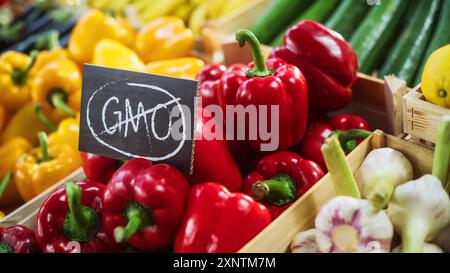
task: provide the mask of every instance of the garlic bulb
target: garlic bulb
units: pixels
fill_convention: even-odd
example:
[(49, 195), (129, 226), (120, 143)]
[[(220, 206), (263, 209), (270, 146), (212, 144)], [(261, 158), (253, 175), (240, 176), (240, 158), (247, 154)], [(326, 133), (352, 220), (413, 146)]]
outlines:
[(402, 237), (403, 252), (422, 252), (424, 243), (430, 241), (444, 229), (450, 221), (450, 200), (439, 179), (432, 175), (425, 175), (420, 178), (401, 185), (396, 188), (388, 208), (388, 214), (396, 230)]
[(381, 252), (386, 253), (390, 251), (390, 246), (393, 235), (393, 229), (392, 225), (384, 211), (376, 211), (369, 201), (345, 196), (340, 196), (334, 198), (322, 207), (317, 216), (315, 222), (315, 226), (317, 231), (316, 238), (320, 250), (325, 253), (333, 252), (349, 252), (353, 253), (376, 252)]
[(320, 253), (320, 250), (317, 244), (316, 237), (316, 231), (315, 229), (311, 229), (306, 231), (298, 233), (294, 238), (290, 245), (290, 249), (292, 253)]
[(400, 152), (390, 148), (379, 148), (371, 151), (365, 159), (356, 174), (357, 179), (363, 197), (369, 200), (376, 209), (384, 209), (387, 205), (396, 186), (411, 180), (413, 177), (413, 167), (411, 162)]
[[(432, 244), (425, 243), (424, 245), (421, 253), (444, 253), (444, 252), (439, 246)], [(392, 253), (402, 253), (402, 245), (400, 245), (398, 246), (392, 250)]]

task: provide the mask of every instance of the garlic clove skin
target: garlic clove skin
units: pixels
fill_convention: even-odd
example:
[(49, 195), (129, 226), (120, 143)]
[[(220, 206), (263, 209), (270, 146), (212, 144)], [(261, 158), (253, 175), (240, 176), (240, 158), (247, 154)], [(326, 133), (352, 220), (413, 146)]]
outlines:
[(432, 175), (425, 175), (420, 178), (398, 186), (395, 190), (387, 211), (390, 219), (393, 224), (396, 231), (402, 236), (403, 252), (413, 252), (418, 253), (422, 252), (424, 242), (430, 241), (435, 237), (447, 226), (450, 221), (450, 200), (439, 179)]
[(316, 231), (315, 229), (311, 229), (306, 231), (298, 233), (294, 238), (290, 245), (290, 249), (292, 253), (321, 253), (321, 252), (317, 244), (316, 237)]
[(369, 200), (376, 209), (384, 209), (388, 203), (396, 186), (411, 180), (413, 179), (413, 168), (412, 164), (402, 153), (391, 148), (379, 148), (371, 151), (366, 157), (356, 174), (357, 181), (363, 197)]
[(393, 227), (385, 212), (381, 210), (376, 211), (369, 201), (346, 196), (339, 196), (334, 198), (321, 208), (315, 220), (315, 225), (317, 232), (316, 239), (321, 252), (326, 253), (340, 253), (344, 252), (355, 253), (389, 253), (391, 242), (393, 235)]
[[(444, 253), (444, 251), (438, 246), (434, 244), (425, 243), (424, 245), (421, 253)], [(391, 253), (403, 253), (402, 250), (402, 245), (400, 245), (393, 249)]]

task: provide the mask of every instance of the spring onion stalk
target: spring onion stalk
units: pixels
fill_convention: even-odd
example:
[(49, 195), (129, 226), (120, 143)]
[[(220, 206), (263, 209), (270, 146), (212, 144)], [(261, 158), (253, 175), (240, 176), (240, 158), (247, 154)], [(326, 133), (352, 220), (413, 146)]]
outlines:
[(413, 168), (412, 164), (402, 153), (390, 148), (379, 148), (371, 151), (367, 156), (356, 174), (361, 190), (363, 197), (369, 200), (376, 209), (384, 209), (387, 205), (395, 188), (399, 185), (413, 179)]
[(436, 145), (434, 155), (432, 174), (438, 178), (439, 178), (445, 188), (450, 189), (448, 183), (448, 168), (450, 160), (450, 116), (446, 115), (441, 121), (438, 133), (436, 140)]
[(317, 231), (316, 237), (317, 243), (321, 252), (326, 253), (389, 253), (393, 234), (393, 227), (384, 210), (376, 210), (369, 201), (346, 196), (338, 196), (333, 199), (323, 206), (316, 217), (315, 223), (315, 227)]
[(352, 196), (350, 197), (360, 198), (361, 196), (357, 185), (351, 169), (346, 159), (345, 154), (340, 144), (338, 136), (336, 134), (326, 139), (325, 143), (322, 145), (321, 150), (331, 177), (332, 178), (334, 187), (337, 195)]
[[(438, 246), (433, 244), (425, 243), (423, 247), (422, 253), (444, 253), (444, 251)], [(402, 253), (402, 245), (400, 245), (396, 247), (390, 252), (395, 253)]]
[(425, 243), (432, 240), (450, 223), (450, 200), (439, 179), (432, 175), (425, 175), (420, 178), (401, 185), (396, 188), (387, 209), (389, 217), (395, 229), (402, 236), (402, 251), (406, 253), (422, 253)]
[(316, 231), (315, 229), (311, 229), (306, 231), (298, 233), (294, 238), (290, 245), (291, 254), (292, 253), (321, 253), (321, 252), (317, 244), (316, 237)]

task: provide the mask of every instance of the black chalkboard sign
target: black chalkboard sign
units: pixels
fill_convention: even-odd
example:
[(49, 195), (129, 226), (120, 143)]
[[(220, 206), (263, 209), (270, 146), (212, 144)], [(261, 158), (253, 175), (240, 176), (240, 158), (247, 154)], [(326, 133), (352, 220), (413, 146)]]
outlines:
[(139, 157), (148, 159), (156, 163), (168, 163), (187, 173), (192, 173), (193, 143), (193, 133), (195, 121), (195, 101), (198, 91), (198, 85), (197, 81), (129, 71), (85, 64), (83, 68), (83, 75), (79, 145), (79, 150), (123, 160)]

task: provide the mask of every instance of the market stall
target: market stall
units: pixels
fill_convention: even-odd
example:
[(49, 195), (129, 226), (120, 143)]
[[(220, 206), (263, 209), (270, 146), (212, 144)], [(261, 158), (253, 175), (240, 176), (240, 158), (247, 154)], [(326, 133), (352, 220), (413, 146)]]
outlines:
[(0, 1), (0, 253), (33, 252), (58, 253), (80, 252), (271, 253), (283, 252), (302, 253), (384, 253), (395, 252), (440, 253), (450, 251), (450, 85), (450, 2), (443, 0), (422, 1), (308, 0), (184, 0), (58, 1)]

